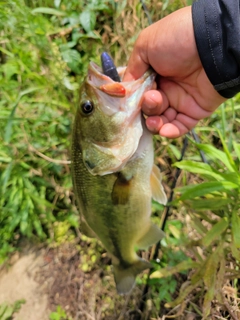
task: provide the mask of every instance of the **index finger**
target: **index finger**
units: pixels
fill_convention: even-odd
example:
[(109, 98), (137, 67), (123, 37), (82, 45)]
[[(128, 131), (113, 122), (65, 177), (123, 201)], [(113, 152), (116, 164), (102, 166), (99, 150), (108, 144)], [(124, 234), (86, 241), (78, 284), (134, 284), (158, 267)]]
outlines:
[(149, 65), (146, 53), (147, 51), (147, 41), (141, 36), (142, 32), (136, 42), (132, 53), (129, 60), (128, 65), (123, 78), (123, 81), (130, 81), (135, 80), (139, 78), (149, 69)]

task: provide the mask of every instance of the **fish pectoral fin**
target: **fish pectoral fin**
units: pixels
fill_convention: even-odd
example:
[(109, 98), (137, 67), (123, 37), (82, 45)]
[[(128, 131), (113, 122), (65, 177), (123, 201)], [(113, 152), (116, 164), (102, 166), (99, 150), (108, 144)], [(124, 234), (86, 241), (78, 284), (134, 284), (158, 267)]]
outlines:
[(160, 171), (158, 167), (154, 164), (152, 170), (150, 180), (152, 193), (152, 197), (153, 199), (161, 204), (167, 205), (167, 197), (165, 193), (164, 189), (161, 182), (162, 180), (161, 172)]
[(85, 235), (90, 238), (96, 238), (96, 236), (94, 232), (83, 219), (81, 219), (80, 226), (80, 231)]
[(126, 294), (130, 292), (134, 286), (136, 276), (145, 269), (152, 268), (152, 264), (149, 262), (143, 259), (139, 258), (136, 262), (128, 267), (124, 267), (120, 265), (114, 265), (114, 269), (113, 270), (117, 291), (120, 294)]
[(159, 227), (152, 223), (150, 226), (150, 227), (146, 234), (139, 240), (138, 240), (137, 244), (136, 244), (139, 249), (146, 249), (159, 241), (166, 236), (165, 235), (165, 234)]
[(131, 181), (133, 177), (131, 176), (127, 176), (120, 172), (113, 186), (112, 195), (112, 201), (114, 205), (123, 205), (127, 203), (129, 199), (131, 187)]

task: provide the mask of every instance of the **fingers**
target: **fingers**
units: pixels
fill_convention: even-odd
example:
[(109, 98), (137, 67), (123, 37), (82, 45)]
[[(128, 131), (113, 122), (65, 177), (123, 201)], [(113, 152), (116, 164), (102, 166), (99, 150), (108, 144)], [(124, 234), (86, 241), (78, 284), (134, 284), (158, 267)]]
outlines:
[(167, 108), (169, 104), (166, 95), (160, 90), (149, 90), (149, 91), (145, 93), (144, 98), (143, 96), (142, 106), (141, 106), (143, 111), (147, 116), (158, 115), (164, 112)]
[(152, 90), (145, 93), (142, 105), (142, 109), (145, 114), (149, 116), (146, 120), (146, 125), (149, 130), (150, 131), (155, 134), (159, 134), (162, 136), (170, 138), (176, 138), (186, 133), (194, 127), (195, 127), (199, 120), (208, 116), (212, 113), (200, 107), (191, 94), (186, 91), (184, 87), (172, 81), (164, 79), (164, 80), (160, 82), (161, 90)]
[(185, 114), (191, 118), (199, 120), (204, 118), (210, 116), (212, 112), (207, 110), (209, 109), (205, 106), (208, 104), (207, 100), (204, 104), (202, 101), (201, 106), (198, 102), (197, 95), (198, 97), (198, 89), (193, 84), (189, 85), (185, 83), (179, 83), (166, 79), (161, 78), (159, 82), (162, 91), (163, 91), (167, 98), (169, 105), (175, 109), (179, 113)]
[(123, 81), (130, 81), (135, 80), (141, 77), (149, 68), (149, 64), (147, 56), (147, 51), (148, 43), (147, 45), (148, 36), (147, 38), (148, 28), (145, 28), (140, 34), (134, 46), (134, 48), (129, 60), (123, 79)]
[(176, 125), (172, 123), (170, 123), (165, 125), (160, 129), (159, 134), (160, 135), (164, 137), (171, 138), (177, 138), (185, 134), (189, 131), (189, 129), (185, 127), (180, 123), (179, 123)]
[(150, 131), (154, 134), (158, 134), (165, 137), (170, 138), (175, 138), (179, 137), (188, 132), (193, 128), (195, 127), (198, 121), (198, 120), (194, 119), (182, 114), (177, 114), (175, 110), (173, 109), (168, 109), (169, 111), (160, 116), (152, 116), (146, 119), (146, 125), (149, 131)]

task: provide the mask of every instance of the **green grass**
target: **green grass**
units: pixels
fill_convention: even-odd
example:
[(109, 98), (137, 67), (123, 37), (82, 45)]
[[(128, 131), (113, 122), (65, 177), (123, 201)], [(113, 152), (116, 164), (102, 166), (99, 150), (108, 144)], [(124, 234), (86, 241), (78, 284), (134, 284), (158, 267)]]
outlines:
[[(76, 211), (72, 204), (72, 189), (69, 161), (70, 157), (71, 127), (74, 109), (77, 102), (77, 90), (86, 72), (89, 59), (96, 55), (95, 49), (100, 37), (92, 30), (99, 22), (83, 27), (78, 12), (88, 12), (97, 17), (101, 11), (110, 10), (103, 2), (92, 1), (88, 7), (78, 1), (61, 1), (61, 8), (37, 7), (36, 2), (30, 1), (17, 0), (5, 2), (0, 14), (1, 41), (0, 54), (1, 63), (0, 70), (0, 78), (1, 94), (0, 105), (1, 130), (0, 156), (1, 184), (0, 188), (1, 200), (0, 261), (4, 260), (13, 249), (17, 239), (22, 235), (29, 237), (33, 236), (42, 240), (50, 237), (53, 233), (53, 222), (61, 220), (68, 221), (70, 225), (74, 227), (78, 226)], [(46, 6), (51, 2), (42, 1), (41, 5)]]
[(25, 303), (25, 300), (17, 300), (11, 305), (4, 303), (0, 304), (0, 320), (11, 320), (14, 315), (21, 309), (21, 305)]

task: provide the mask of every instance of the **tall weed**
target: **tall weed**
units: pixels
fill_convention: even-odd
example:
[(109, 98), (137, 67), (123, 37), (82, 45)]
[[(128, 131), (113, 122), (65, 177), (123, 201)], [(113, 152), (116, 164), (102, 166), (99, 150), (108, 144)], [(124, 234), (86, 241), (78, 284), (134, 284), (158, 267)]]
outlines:
[[(40, 2), (17, 0), (9, 0), (1, 6), (0, 17), (0, 40), (1, 44), (0, 51), (0, 116), (1, 120), (0, 129), (0, 201), (1, 205), (0, 220), (0, 263), (11, 250), (13, 245), (21, 235), (29, 237), (34, 236), (41, 239), (46, 239), (54, 233), (53, 224), (56, 220), (69, 221), (69, 228), (77, 225), (77, 217), (76, 210), (72, 205), (71, 178), (69, 164), (70, 157), (69, 152), (71, 137), (71, 125), (74, 109), (77, 102), (77, 90), (86, 70), (90, 57), (96, 56), (95, 49), (100, 37), (93, 31), (95, 24), (90, 27), (82, 26), (79, 12), (83, 14), (87, 10), (98, 18), (100, 11), (109, 9), (103, 1), (93, 1), (85, 8), (85, 2), (73, 1), (55, 1), (55, 7), (39, 7)], [(41, 1), (42, 6), (50, 5), (50, 1)]]
[[(207, 160), (206, 164), (197, 160), (183, 160), (173, 165), (184, 171), (182, 182), (186, 184), (175, 189), (175, 198), (172, 205), (188, 216), (183, 219), (186, 224), (181, 227), (178, 246), (187, 257), (183, 259), (173, 266), (160, 264), (156, 271), (151, 274), (151, 281), (155, 280), (155, 286), (161, 279), (184, 273), (188, 270), (189, 277), (182, 284), (177, 296), (173, 301), (165, 300), (167, 306), (172, 308), (180, 305), (181, 313), (187, 306), (189, 301), (195, 301), (192, 297), (198, 289), (202, 291), (203, 301), (199, 312), (204, 320), (215, 313), (213, 301), (217, 301), (221, 306), (229, 305), (226, 295), (226, 285), (229, 280), (233, 285), (233, 299), (236, 305), (239, 290), (237, 283), (239, 276), (240, 258), (240, 159), (239, 126), (231, 118), (239, 116), (237, 99), (229, 101), (224, 108), (230, 108), (231, 114), (220, 108), (218, 112), (211, 117), (209, 126), (200, 128), (200, 136), (203, 141), (211, 132), (211, 139), (216, 145), (209, 143), (196, 143), (192, 138), (187, 157), (192, 158), (191, 152), (197, 154), (199, 150), (203, 151)], [(229, 307), (237, 317), (239, 316), (239, 308)], [(188, 182), (189, 178), (194, 176), (193, 183)]]

